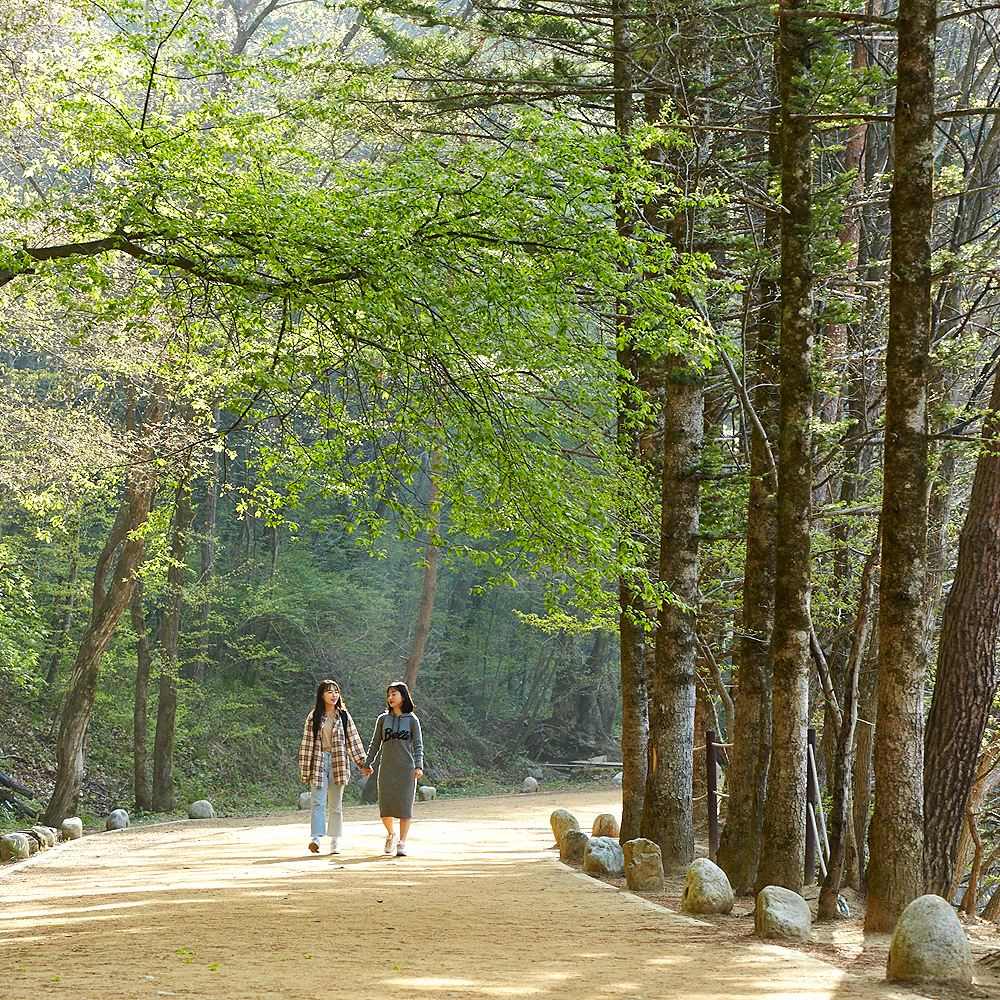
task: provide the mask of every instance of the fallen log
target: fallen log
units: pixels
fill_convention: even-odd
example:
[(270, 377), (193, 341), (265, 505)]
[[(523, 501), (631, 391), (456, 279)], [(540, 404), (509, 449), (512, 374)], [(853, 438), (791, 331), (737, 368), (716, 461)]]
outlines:
[(34, 793), (30, 788), (9, 777), (6, 773), (0, 771), (0, 784), (23, 796), (34, 798)]
[(39, 811), (33, 808), (19, 799), (14, 793), (5, 789), (0, 789), (0, 802), (4, 802), (9, 803), (14, 810), (21, 816), (37, 819), (39, 815)]

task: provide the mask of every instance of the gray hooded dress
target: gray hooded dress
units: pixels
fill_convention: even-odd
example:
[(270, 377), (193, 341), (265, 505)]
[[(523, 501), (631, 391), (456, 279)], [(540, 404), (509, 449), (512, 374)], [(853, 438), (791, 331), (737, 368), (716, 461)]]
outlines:
[(418, 718), (412, 713), (402, 713), (398, 716), (390, 711), (384, 713), (377, 719), (365, 766), (372, 767), (376, 756), (381, 752), (378, 775), (378, 798), (380, 817), (411, 818), (416, 785), (414, 770), (423, 767), (423, 753), (421, 731)]

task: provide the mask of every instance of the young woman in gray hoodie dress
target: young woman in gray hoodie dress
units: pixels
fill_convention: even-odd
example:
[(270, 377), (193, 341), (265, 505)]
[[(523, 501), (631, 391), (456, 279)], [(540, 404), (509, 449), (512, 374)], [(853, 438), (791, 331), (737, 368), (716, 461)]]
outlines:
[[(413, 713), (413, 704), (406, 683), (394, 682), (387, 686), (387, 710), (377, 720), (364, 768), (372, 768), (376, 756), (381, 753), (378, 775), (378, 800), (381, 818), (387, 832), (384, 849), (386, 855), (406, 856), (406, 839), (410, 825), (417, 780), (422, 774), (423, 754), (421, 730), (419, 720)], [(394, 819), (399, 819), (399, 835), (394, 830)]]

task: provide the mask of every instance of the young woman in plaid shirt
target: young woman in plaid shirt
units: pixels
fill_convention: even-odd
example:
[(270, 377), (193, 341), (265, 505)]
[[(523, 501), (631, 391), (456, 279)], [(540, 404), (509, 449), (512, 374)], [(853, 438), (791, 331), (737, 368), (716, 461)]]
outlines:
[(328, 832), (332, 839), (331, 854), (340, 854), (339, 839), (342, 834), (343, 811), (342, 806), (343, 793), (350, 777), (349, 754), (367, 776), (373, 772), (365, 766), (366, 755), (365, 748), (354, 722), (344, 705), (338, 684), (331, 680), (324, 680), (318, 685), (315, 707), (306, 718), (299, 754), (299, 763), (302, 780), (311, 786), (311, 837), (308, 850), (319, 853), (320, 838)]

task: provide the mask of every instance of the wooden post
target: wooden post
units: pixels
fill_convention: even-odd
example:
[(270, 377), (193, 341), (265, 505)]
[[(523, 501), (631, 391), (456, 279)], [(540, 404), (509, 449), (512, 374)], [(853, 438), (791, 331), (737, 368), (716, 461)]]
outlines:
[(717, 780), (716, 757), (716, 733), (712, 731), (706, 731), (706, 742), (707, 812), (709, 836), (709, 859), (715, 863), (719, 842), (718, 815)]
[[(807, 771), (806, 810), (804, 880), (804, 885), (813, 885), (816, 881), (816, 836), (814, 832), (814, 823), (809, 820), (815, 816), (819, 793), (816, 778), (809, 761), (808, 750), (806, 763)], [(810, 727), (807, 731), (807, 743), (813, 750), (815, 755), (816, 741), (816, 728)]]

